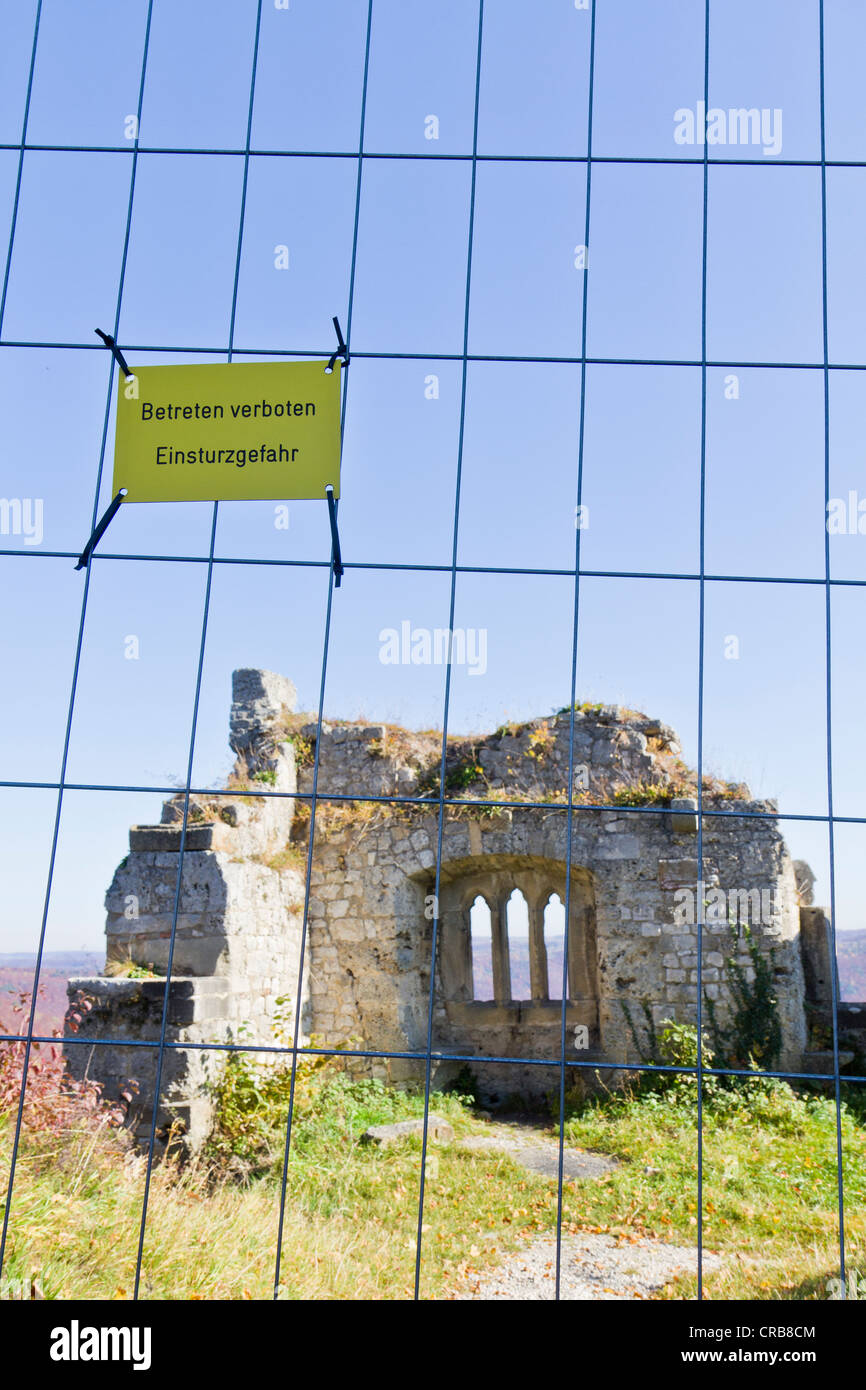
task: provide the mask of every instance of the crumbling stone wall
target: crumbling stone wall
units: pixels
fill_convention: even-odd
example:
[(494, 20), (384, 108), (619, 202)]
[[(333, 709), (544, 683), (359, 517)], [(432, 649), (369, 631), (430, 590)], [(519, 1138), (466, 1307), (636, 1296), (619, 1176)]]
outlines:
[[(268, 1041), (275, 997), (296, 991), (315, 755), (318, 773), (304, 980), (302, 1042), (312, 1035), (331, 1045), (351, 1040), (383, 1055), (366, 1068), (395, 1082), (424, 1074), (418, 1055), (427, 1051), (431, 965), (433, 978), (432, 1050), (469, 1059), (483, 1093), (543, 1095), (556, 1084), (561, 1035), (561, 1001), (546, 997), (537, 924), (546, 894), (555, 890), (565, 902), (567, 865), (571, 953), (566, 1056), (598, 1065), (638, 1061), (632, 1026), (647, 1000), (654, 1019), (694, 1020), (699, 985), (724, 1017), (728, 1003), (723, 965), (732, 954), (750, 972), (742, 915), (756, 901), (761, 911), (748, 924), (775, 971), (785, 1068), (799, 1069), (807, 1042), (797, 879), (770, 802), (754, 801), (746, 787), (705, 780), (702, 792), (705, 815), (698, 863), (696, 775), (682, 763), (674, 730), (642, 714), (614, 707), (581, 705), (574, 710), (574, 775), (568, 788), (571, 711), (510, 726), (478, 738), (448, 738), (445, 763), (445, 797), (471, 803), (449, 807), (444, 815), (439, 895), (435, 903), (442, 738), (434, 731), (418, 735), (391, 726), (314, 721), (295, 711), (295, 687), (272, 672), (240, 671), (234, 674), (230, 740), (238, 760), (227, 792), (194, 800), (190, 808), (172, 973), (187, 981), (222, 981), (206, 1004), (196, 982), (185, 1028), (213, 1041), (236, 1036), (244, 1023), (254, 1039)], [(168, 801), (159, 827), (132, 827), (129, 852), (107, 895), (108, 962), (130, 959), (165, 971), (173, 915), (183, 796)], [(468, 933), (469, 893), (483, 891), (501, 932), (505, 901), (515, 885), (525, 890), (534, 927), (532, 999), (513, 1000), (501, 964), (494, 1000), (473, 999)], [(122, 991), (108, 992), (99, 981), (76, 981), (105, 1000), (89, 1027), (120, 1038), (141, 1030)], [(448, 1079), (463, 1063), (433, 1061), (438, 1080)], [(703, 920), (703, 974), (697, 979), (698, 921)], [(196, 1078), (177, 1069), (175, 1099)], [(433, 917), (440, 916), (436, 960), (432, 963)], [(527, 1058), (509, 1069), (494, 1058)], [(402, 797), (425, 797), (429, 804), (400, 803)], [(193, 1039), (172, 1023), (171, 1037)], [(474, 810), (475, 800), (504, 803)]]
[[(750, 977), (740, 893), (762, 908), (758, 922), (748, 919), (761, 950), (773, 959), (784, 1045), (781, 1065), (798, 1069), (806, 1040), (798, 897), (793, 867), (774, 816), (775, 803), (754, 801), (744, 786), (705, 782), (703, 810), (725, 810), (725, 818), (704, 816), (701, 866), (697, 859), (696, 777), (680, 760), (680, 746), (672, 728), (638, 713), (602, 705), (575, 709), (572, 795), (577, 802), (647, 801), (646, 810), (581, 810), (572, 817), (570, 862), (591, 900), (595, 992), (567, 1003), (568, 1038), (579, 1023), (588, 1027), (589, 1048), (569, 1048), (570, 1060), (638, 1061), (629, 1015), (640, 1024), (646, 1000), (656, 1023), (671, 1017), (693, 1022), (696, 1016), (698, 920), (703, 910), (703, 989), (726, 1019), (724, 965), (731, 955)], [(396, 807), (353, 819), (321, 805), (311, 884), (312, 1014), (325, 1037), (350, 1029), (376, 1047), (406, 1051), (426, 1049), (432, 922), (423, 914), (434, 890), (441, 735), (416, 736), (410, 745), (400, 730), (322, 726), (318, 792), (377, 796), (396, 793), (397, 774), (437, 799), (430, 811)], [(545, 881), (565, 880), (569, 832), (566, 810), (571, 716), (565, 709), (556, 716), (504, 727), (485, 738), (452, 740), (447, 755), (446, 792), (449, 797), (554, 802), (550, 810), (510, 808), (475, 815), (469, 806), (445, 813), (440, 880), (443, 897), (434, 999), (434, 1048), (479, 1058), (472, 1068), (492, 1092), (505, 1086), (503, 1065), (482, 1063), (485, 1057), (558, 1057), (562, 1007), (558, 1000), (496, 1000), (492, 1006), (466, 998), (466, 980), (455, 982), (447, 963), (457, 925), (448, 920), (448, 884), (490, 880), (489, 897), (501, 904), (528, 870), (544, 869)], [(539, 1094), (551, 1088), (554, 1077), (542, 1067), (508, 1068), (508, 1088)], [(579, 886), (572, 884), (571, 942), (588, 931), (578, 918), (587, 910)], [(379, 1063), (379, 1072), (392, 1077), (418, 1072), (412, 1063)], [(726, 895), (726, 906), (718, 921), (704, 906), (714, 889)], [(737, 818), (736, 811), (764, 813), (769, 819)], [(695, 907), (690, 919), (681, 910), (686, 895)], [(652, 796), (669, 790), (668, 808)], [(314, 746), (315, 725), (303, 730)], [(311, 790), (308, 767), (300, 785)], [(469, 929), (464, 903), (461, 930)]]
[[(129, 853), (117, 869), (106, 896), (106, 976), (72, 979), (69, 986), (71, 998), (82, 996), (93, 1003), (67, 1053), (73, 1074), (97, 1076), (112, 1094), (132, 1075), (140, 1083), (134, 1123), (149, 1134), (156, 1072), (151, 1049), (91, 1049), (81, 1044), (81, 1037), (158, 1042), (176, 901), (177, 914), (166, 1037), (173, 1046), (167, 1057), (158, 1114), (161, 1127), (176, 1116), (197, 1139), (206, 1132), (211, 1105), (202, 1083), (219, 1075), (225, 1053), (202, 1054), (201, 1046), (229, 1041), (271, 1045), (278, 998), (297, 996), (305, 878), (295, 862), (283, 862), (292, 831), (297, 785), (294, 746), (280, 734), (293, 713), (297, 695), (291, 682), (271, 673), (243, 670), (234, 673), (229, 743), (236, 755), (228, 796), (190, 799), (179, 892), (178, 869), (183, 828), (183, 793), (166, 801), (159, 826), (132, 826)], [(307, 970), (302, 979), (302, 1027), (309, 1028)], [(152, 971), (153, 979), (122, 978), (130, 972)], [(199, 1044), (186, 1052), (181, 1044)]]
[[(568, 1059), (622, 1062), (639, 1061), (626, 1010), (640, 1026), (644, 1001), (648, 999), (654, 1019), (696, 1020), (698, 924), (676, 921), (676, 893), (683, 888), (699, 893), (694, 832), (675, 833), (670, 815), (582, 811), (571, 832), (572, 864), (587, 886), (585, 894), (573, 885), (570, 938), (583, 944), (590, 893), (595, 961), (594, 992), (567, 1004)], [(385, 819), (371, 830), (340, 829), (315, 856), (310, 904), (313, 1018), (327, 1036), (350, 1028), (381, 1049), (425, 1050), (432, 923), (424, 918), (425, 903), (434, 890), (436, 815), (413, 812), (405, 821)], [(489, 1092), (518, 1091), (541, 1096), (555, 1084), (554, 1074), (540, 1067), (507, 1068), (483, 1062), (484, 1057), (556, 1058), (560, 1050), (561, 1001), (495, 1001), (493, 1006), (466, 998), (465, 982), (455, 982), (448, 960), (454, 926), (443, 906), (434, 1001), (434, 1049), (478, 1058), (471, 1067)], [(773, 822), (706, 822), (704, 837), (703, 883), (774, 889), (772, 920), (754, 928), (763, 951), (772, 951), (784, 1043), (782, 1066), (799, 1069), (805, 1036), (798, 910), (791, 863)], [(493, 816), (452, 820), (444, 826), (441, 892), (464, 877), (477, 889), (480, 876), (490, 879), (501, 902), (529, 871), (543, 870), (551, 885), (565, 880), (568, 832), (565, 812), (509, 809)], [(740, 929), (726, 921), (704, 923), (703, 986), (725, 1016), (723, 961), (733, 953), (748, 975), (752, 968)], [(398, 1077), (418, 1071), (409, 1064), (380, 1064), (380, 1074)], [(574, 1026), (587, 1026), (589, 1048), (574, 1046)], [(442, 1064), (442, 1077), (458, 1067)]]

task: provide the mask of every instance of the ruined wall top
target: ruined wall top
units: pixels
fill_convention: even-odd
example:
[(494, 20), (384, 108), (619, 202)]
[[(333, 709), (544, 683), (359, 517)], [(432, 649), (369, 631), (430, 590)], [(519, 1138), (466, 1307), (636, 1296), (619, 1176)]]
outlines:
[[(287, 732), (293, 720), (297, 696), (294, 684), (288, 678), (265, 670), (242, 668), (233, 673), (229, 742), (237, 758), (223, 789), (237, 793), (237, 800), (198, 792), (189, 797), (188, 849), (221, 849), (241, 857), (267, 854), (285, 846), (291, 831), (297, 785), (295, 747)], [(178, 850), (187, 795), (181, 791), (164, 802), (160, 827), (132, 827), (129, 845), (133, 851)], [(289, 795), (266, 796), (268, 791)]]
[[(489, 734), (447, 736), (445, 797), (459, 799), (568, 801), (569, 765), (572, 773), (571, 797), (576, 801), (595, 802), (628, 799), (641, 804), (661, 798), (683, 799), (697, 796), (697, 774), (683, 761), (676, 731), (659, 720), (620, 706), (578, 702), (572, 712), (568, 707), (534, 719), (507, 722)], [(415, 732), (393, 725), (325, 719), (320, 728), (310, 715), (296, 714), (292, 723), (299, 769), (297, 790), (304, 795), (312, 792), (314, 753), (319, 742), (318, 793), (348, 796), (402, 796), (439, 798), (443, 734), (436, 730)], [(735, 804), (757, 805), (745, 783), (730, 783), (705, 775), (702, 782), (705, 803), (719, 799), (733, 810)], [(770, 812), (777, 810), (773, 802), (760, 802)]]
[(297, 691), (292, 681), (286, 677), (269, 671), (242, 667), (232, 673), (232, 701), (230, 717), (230, 746), (236, 754), (246, 753), (255, 749), (263, 738), (271, 738), (284, 727), (287, 716), (295, 712), (297, 701)]
[[(211, 823), (209, 847), (223, 847), (238, 855), (271, 852), (290, 836), (295, 796), (311, 796), (318, 747), (317, 794), (353, 800), (396, 797), (439, 802), (442, 767), (442, 732), (432, 729), (416, 732), (395, 725), (343, 720), (316, 720), (310, 713), (296, 712), (297, 694), (291, 679), (269, 671), (245, 668), (233, 672), (229, 742), (236, 755), (235, 767), (221, 795), (197, 794), (190, 799), (190, 822), (202, 830)], [(697, 774), (682, 759), (678, 737), (671, 727), (642, 713), (614, 705), (584, 702), (523, 722), (509, 721), (488, 734), (447, 736), (443, 793), (448, 800), (631, 805), (657, 805), (673, 812), (672, 829), (683, 832), (696, 829)], [(760, 809), (775, 816), (776, 803), (752, 799), (748, 786), (703, 776), (704, 808), (721, 803), (725, 810)], [(186, 799), (181, 792), (165, 803), (161, 824), (179, 829)], [(130, 845), (136, 848), (155, 847), (154, 835), (146, 828), (135, 827)], [(228, 801), (225, 790), (238, 794)]]

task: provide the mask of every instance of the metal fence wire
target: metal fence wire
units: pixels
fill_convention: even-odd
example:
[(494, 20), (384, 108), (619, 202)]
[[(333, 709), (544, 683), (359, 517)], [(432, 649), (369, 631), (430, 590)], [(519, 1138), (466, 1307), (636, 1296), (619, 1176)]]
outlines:
[[(707, 246), (709, 165), (716, 164), (762, 165), (760, 158), (714, 159), (706, 142), (694, 158), (593, 155), (596, 12), (605, 0), (589, 0), (589, 30), (587, 155), (538, 156), (481, 154), (478, 148), (485, 0), (477, 0), (472, 153), (454, 154), (365, 151), (365, 136), (375, 0), (368, 0), (357, 150), (258, 150), (251, 146), (264, 0), (258, 0), (249, 77), (249, 100), (244, 149), (208, 149), (140, 144), (138, 137), (121, 145), (54, 145), (31, 143), (27, 137), (44, 2), (37, 0), (20, 142), (0, 146), (18, 156), (0, 305), (0, 346), (7, 349), (104, 350), (97, 342), (30, 342), (3, 337), (25, 160), (36, 151), (62, 151), (67, 155), (110, 154), (129, 159), (129, 189), (112, 334), (119, 334), (140, 154), (237, 157), (243, 166), (228, 340), (224, 347), (123, 342), (123, 352), (204, 356), (290, 358), (322, 353), (298, 343), (279, 349), (234, 345), (251, 156), (280, 160), (330, 157), (355, 161), (354, 211), (344, 338), (351, 357), (460, 363), (460, 404), (450, 565), (343, 560), (349, 585), (354, 571), (413, 571), (449, 575), (448, 631), (453, 633), (458, 574), (560, 576), (573, 580), (568, 788), (563, 962), (559, 1043), (555, 1057), (484, 1057), (503, 1067), (559, 1066), (559, 1150), (554, 1297), (560, 1298), (561, 1279), (566, 1096), (570, 1076), (599, 1063), (567, 1056), (568, 941), (574, 828), (581, 815), (612, 808), (610, 802), (574, 802), (575, 710), (579, 665), (578, 635), (582, 578), (681, 581), (699, 587), (699, 626), (694, 635), (697, 697), (697, 862), (702, 865), (704, 826), (709, 816), (825, 823), (829, 839), (831, 951), (833, 974), (833, 1085), (835, 1093), (839, 1255), (844, 1297), (845, 1260), (843, 1151), (835, 924), (836, 885), (834, 831), (836, 823), (866, 824), (866, 817), (834, 816), (831, 723), (831, 596), (834, 585), (862, 586), (866, 581), (831, 578), (829, 534), (824, 528), (824, 578), (706, 573), (705, 552), (708, 369), (722, 366), (822, 372), (824, 411), (824, 503), (830, 502), (829, 371), (863, 371), (866, 363), (830, 363), (828, 340), (827, 228), (827, 167), (864, 165), (826, 159), (825, 119), (824, 0), (819, 0), (820, 160), (774, 160), (793, 167), (820, 168), (823, 360), (814, 362), (714, 361), (707, 357)], [(678, 573), (581, 567), (581, 529), (576, 527), (573, 569), (458, 564), (458, 544), (469, 366), (476, 362), (569, 364), (580, 368), (575, 501), (582, 506), (588, 365), (699, 368), (701, 384), (699, 568)], [(584, 245), (589, 246), (594, 165), (693, 164), (703, 168), (700, 359), (593, 357), (586, 353), (589, 275), (583, 275), (580, 356), (470, 354), (469, 332), (478, 167), (482, 162), (512, 161), (573, 166), (574, 178), (585, 185)], [(827, 816), (703, 808), (705, 595), (707, 584), (767, 582), (824, 587), (826, 622), (826, 724)], [(205, 565), (206, 578), (183, 796), (183, 809), (161, 1025), (157, 1041), (66, 1038), (64, 1046), (144, 1048), (156, 1052), (156, 1076), (137, 1248), (134, 1297), (139, 1298), (157, 1140), (157, 1123), (165, 1060), (173, 1047), (230, 1053), (283, 1054), (291, 1059), (291, 1087), (279, 1197), (279, 1226), (275, 1252), (273, 1296), (279, 1296), (298, 1061), (306, 1057), (402, 1058), (424, 1064), (424, 1117), (415, 1249), (415, 1298), (419, 1297), (425, 1246), (424, 1221), (430, 1110), (434, 1063), (478, 1060), (474, 1055), (434, 1050), (434, 1004), (439, 926), (438, 905), (433, 920), (425, 1049), (394, 1054), (368, 1049), (300, 1045), (303, 971), (307, 946), (317, 809), (320, 804), (356, 801), (352, 793), (318, 793), (321, 738), (316, 738), (311, 794), (297, 797), (311, 808), (293, 1041), (284, 1046), (247, 1043), (177, 1043), (168, 1038), (170, 988), (192, 797), (209, 789), (194, 786), (193, 769), (215, 566), (295, 566), (329, 571), (317, 715), (319, 732), (323, 721), (333, 610), (339, 602), (323, 525), (321, 559), (306, 560), (215, 555), (219, 503), (213, 504), (208, 555), (115, 554), (107, 545), (89, 557), (84, 575), (61, 758), (56, 781), (2, 780), (3, 788), (57, 791), (33, 986), (35, 1001), (42, 965), (66, 791), (176, 793), (178, 788), (67, 780), (67, 769), (93, 569), (104, 560)], [(355, 351), (352, 342), (361, 197), (366, 164), (382, 159), (464, 161), (471, 166), (461, 353)], [(702, 980), (704, 932), (699, 919), (697, 938), (697, 1063), (695, 1068), (610, 1060), (603, 1064), (609, 1071), (683, 1073), (698, 1080), (698, 1140), (695, 1158), (699, 1298), (703, 1297), (704, 1145), (703, 1081), (709, 1077), (752, 1073), (704, 1065)], [(427, 796), (362, 797), (364, 801), (436, 807), (438, 820), (434, 895), (438, 904), (446, 810), (463, 806), (543, 812), (548, 802), (468, 799), (446, 794), (446, 758), (453, 666), (445, 665), (438, 806)], [(37, 1032), (33, 1009), (26, 1029), (5, 1038), (24, 1045), (24, 1073), (17, 1109), (0, 1244), (1, 1274), (20, 1175), (18, 1164), (28, 1078), (34, 1044), (53, 1041)], [(116, 362), (106, 354), (107, 386), (90, 521), (96, 525), (109, 433)], [(137, 127), (141, 120), (155, 0), (148, 1), (138, 94)], [(703, 98), (709, 104), (711, 0), (705, 0)], [(4, 549), (4, 557), (75, 560), (76, 551)], [(666, 812), (656, 806), (616, 804), (619, 814), (659, 816)], [(802, 1081), (829, 1081), (812, 1073), (768, 1070), (763, 1075)], [(341, 420), (344, 425), (352, 371), (345, 373)], [(257, 796), (292, 795), (262, 787)], [(322, 306), (326, 323), (334, 306)]]

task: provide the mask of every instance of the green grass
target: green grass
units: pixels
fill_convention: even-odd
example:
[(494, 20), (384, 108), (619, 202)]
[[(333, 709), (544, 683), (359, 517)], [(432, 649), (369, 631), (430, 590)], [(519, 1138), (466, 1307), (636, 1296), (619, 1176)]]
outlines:
[(561, 707), (554, 711), (555, 716), (559, 716), (570, 714), (572, 708), (579, 713), (589, 713), (596, 714), (600, 713), (604, 706), (602, 702), (597, 702), (584, 701), (575, 703), (573, 707), (569, 706)]
[[(377, 1082), (300, 1076), (287, 1190), (280, 1296), (295, 1299), (401, 1299), (413, 1297), (421, 1150), (418, 1138), (384, 1150), (361, 1142), (361, 1134), (371, 1124), (423, 1114), (423, 1096), (387, 1089)], [(277, 1104), (275, 1085), (260, 1077), (260, 1096), (270, 1124), (253, 1117), (253, 1095), (246, 1089), (247, 1126), (236, 1094), (230, 1143), (224, 1132), (206, 1159), (184, 1167), (164, 1162), (155, 1168), (148, 1213), (141, 1294), (145, 1297), (180, 1299), (262, 1299), (272, 1297), (284, 1136), (285, 1086)], [(61, 1134), (24, 1134), (10, 1218), (10, 1241), (4, 1273), (11, 1281), (37, 1277), (47, 1298), (131, 1298), (144, 1178), (143, 1161), (129, 1155), (110, 1132), (82, 1124)], [(444, 1297), (462, 1273), (480, 1269), (555, 1221), (555, 1185), (520, 1170), (507, 1158), (436, 1145), (429, 1150), (424, 1225), (422, 1297)], [(480, 1127), (455, 1096), (434, 1095), (435, 1110), (448, 1116), (458, 1134)], [(0, 1114), (0, 1166), (8, 1173), (13, 1116)]]
[[(282, 1252), (281, 1297), (296, 1299), (403, 1299), (412, 1297), (421, 1154), (417, 1138), (386, 1149), (360, 1142), (368, 1125), (422, 1115), (423, 1096), (305, 1062), (299, 1067)], [(834, 1104), (824, 1096), (795, 1094), (786, 1084), (756, 1080), (726, 1090), (711, 1082), (704, 1108), (704, 1243), (723, 1257), (722, 1269), (704, 1280), (709, 1298), (822, 1298), (838, 1264)], [(286, 1076), (241, 1061), (220, 1087), (221, 1125), (205, 1157), (183, 1168), (169, 1162), (156, 1166), (151, 1192), (143, 1268), (143, 1297), (186, 1299), (267, 1298), (272, 1296), (287, 1100)], [(132, 1294), (144, 1176), (144, 1165), (108, 1130), (83, 1119), (60, 1132), (28, 1131), (24, 1134), (10, 1218), (9, 1279), (38, 1277), (47, 1298), (128, 1298)], [(640, 1236), (691, 1246), (696, 1242), (697, 1121), (694, 1082), (685, 1078), (664, 1089), (575, 1102), (565, 1124), (568, 1144), (615, 1155), (621, 1164), (603, 1178), (565, 1184), (564, 1232), (605, 1231), (626, 1243)], [(504, 1154), (463, 1150), (456, 1144), (430, 1146), (423, 1222), (422, 1298), (448, 1298), (464, 1277), (472, 1278), (536, 1236), (556, 1229), (556, 1183), (522, 1168)], [(846, 1240), (850, 1268), (866, 1272), (866, 1130), (847, 1107), (842, 1118), (846, 1192)], [(431, 1107), (451, 1120), (457, 1138), (487, 1128), (459, 1096), (434, 1094)], [(14, 1110), (0, 1114), (0, 1171), (8, 1171)], [(694, 1297), (694, 1279), (669, 1285), (662, 1297)]]
[(672, 798), (691, 795), (689, 785), (666, 782), (661, 784), (642, 782), (629, 787), (616, 789), (611, 799), (613, 804), (618, 806), (669, 805)]
[[(703, 1117), (703, 1244), (723, 1257), (723, 1269), (704, 1278), (708, 1298), (826, 1298), (826, 1280), (838, 1270), (838, 1231), (835, 1104), (829, 1096), (797, 1095), (787, 1084), (770, 1080), (741, 1081), (725, 1089), (711, 1079), (705, 1086)], [(582, 1104), (565, 1125), (569, 1142), (618, 1156), (624, 1164), (614, 1175), (582, 1189), (585, 1219), (618, 1233), (628, 1229), (682, 1243), (695, 1243), (697, 1226), (696, 1174), (698, 1141), (696, 1082), (683, 1078), (665, 1090)], [(866, 1267), (866, 1130), (846, 1105), (842, 1113), (843, 1168), (846, 1198), (846, 1248), (848, 1265), (860, 1271)], [(695, 1295), (695, 1279), (678, 1283), (676, 1297)]]

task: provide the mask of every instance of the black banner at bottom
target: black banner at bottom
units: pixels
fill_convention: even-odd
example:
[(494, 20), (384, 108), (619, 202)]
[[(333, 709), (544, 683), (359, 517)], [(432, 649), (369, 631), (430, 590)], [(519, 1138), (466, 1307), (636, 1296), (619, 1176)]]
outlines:
[[(255, 1302), (124, 1303), (86, 1302), (0, 1303), (5, 1372), (19, 1368), (59, 1382), (73, 1374), (124, 1374), (174, 1376), (188, 1370), (223, 1384), (228, 1377), (258, 1375), (266, 1366), (291, 1365), (300, 1352), (311, 1370), (319, 1360), (333, 1377), (343, 1353), (347, 1369), (356, 1376), (368, 1355), (371, 1366), (390, 1356), (403, 1357), (400, 1321), (415, 1339), (429, 1337), (440, 1354), (451, 1333), (461, 1334), (453, 1344), (455, 1374), (469, 1347), (484, 1348), (485, 1376), (501, 1358), (513, 1373), (515, 1360), (540, 1348), (532, 1333), (566, 1338), (563, 1349), (585, 1366), (588, 1355), (608, 1359), (611, 1370), (666, 1374), (679, 1367), (692, 1374), (711, 1368), (757, 1367), (783, 1373), (805, 1369), (825, 1373), (852, 1361), (862, 1340), (862, 1323), (855, 1300), (792, 1302), (636, 1302), (616, 1299), (557, 1309), (539, 1302), (523, 1304), (516, 1341), (513, 1313), (507, 1323), (475, 1302), (452, 1321), (425, 1304), (422, 1311), (396, 1311), (393, 1303), (324, 1302), (316, 1305)], [(378, 1308), (388, 1308), (388, 1324), (377, 1330)], [(402, 1368), (409, 1375), (413, 1357)]]

